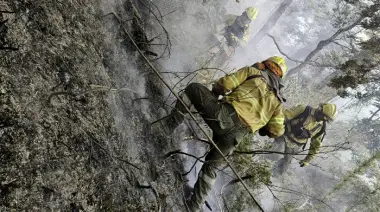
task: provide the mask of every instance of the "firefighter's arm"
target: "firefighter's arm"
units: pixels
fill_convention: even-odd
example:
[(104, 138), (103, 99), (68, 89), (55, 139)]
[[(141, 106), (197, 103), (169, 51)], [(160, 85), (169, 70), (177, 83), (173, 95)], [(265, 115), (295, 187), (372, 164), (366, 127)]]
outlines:
[(319, 153), (322, 139), (323, 135), (319, 135), (319, 136), (311, 138), (310, 146), (308, 154), (302, 162), (306, 163), (305, 166), (310, 163), (311, 160)]
[(259, 133), (260, 135), (265, 133), (268, 137), (275, 138), (283, 135), (285, 130), (284, 121), (284, 115), (282, 111), (282, 104), (279, 104), (279, 105), (274, 112), (272, 116), (266, 125), (263, 127), (261, 133), (259, 130)]
[(227, 15), (226, 16), (226, 22), (227, 26), (231, 26), (235, 21), (238, 16), (237, 15), (229, 14)]
[(219, 87), (222, 86), (223, 90), (223, 94), (232, 91), (236, 88), (242, 83), (250, 76), (259, 74), (260, 70), (257, 69), (252, 67), (246, 67), (239, 69), (237, 72), (233, 73), (221, 78), (214, 84), (216, 84), (215, 87)]
[(304, 111), (306, 107), (305, 105), (298, 105), (295, 107), (293, 107), (289, 109), (286, 109), (285, 112), (284, 112), (287, 119), (292, 119), (294, 118), (303, 112), (304, 112)]

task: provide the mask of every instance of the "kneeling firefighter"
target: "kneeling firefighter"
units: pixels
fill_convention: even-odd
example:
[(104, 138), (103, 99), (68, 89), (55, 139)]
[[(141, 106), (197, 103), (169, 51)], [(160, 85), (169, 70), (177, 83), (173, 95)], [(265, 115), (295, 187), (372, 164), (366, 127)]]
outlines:
[[(243, 139), (251, 138), (255, 132), (260, 131), (260, 135), (265, 135), (273, 138), (281, 136), (284, 132), (284, 116), (282, 110), (282, 103), (284, 100), (280, 93), (280, 79), (285, 76), (287, 69), (284, 58), (275, 56), (249, 67), (244, 67), (234, 73), (221, 78), (214, 84), (211, 91), (206, 87), (198, 83), (193, 83), (188, 85), (180, 96), (187, 107), (193, 105), (213, 132), (213, 140), (225, 156), (231, 153)], [(200, 171), (191, 197), (187, 203), (189, 211), (199, 211), (203, 204), (216, 179), (216, 169), (224, 162), (222, 156), (215, 148), (211, 148)], [(176, 105), (169, 116), (165, 119), (166, 133), (170, 136), (178, 125), (183, 122), (186, 111), (181, 102), (177, 101)], [(222, 95), (222, 99), (218, 100), (219, 95)]]

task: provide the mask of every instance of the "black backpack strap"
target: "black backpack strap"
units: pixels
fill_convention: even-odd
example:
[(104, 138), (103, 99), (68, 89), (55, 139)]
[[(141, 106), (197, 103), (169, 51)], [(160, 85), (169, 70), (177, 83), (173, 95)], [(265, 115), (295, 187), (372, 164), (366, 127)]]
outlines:
[[(299, 145), (303, 145), (303, 151), (306, 146), (307, 142), (305, 143), (300, 143), (292, 138), (290, 135), (292, 133), (295, 133), (295, 129), (293, 128), (298, 128), (302, 125), (303, 127), (304, 123), (304, 122), (307, 118), (312, 112), (312, 107), (308, 106), (306, 106), (303, 112), (299, 114), (295, 117), (291, 119), (287, 120), (285, 120), (285, 134), (289, 135), (290, 136), (287, 136), (292, 142), (297, 144)], [(298, 126), (292, 126), (294, 125), (293, 121), (296, 121), (294, 120), (298, 120), (296, 124)], [(289, 128), (291, 129), (288, 129)]]
[(318, 137), (323, 134), (321, 141), (322, 142), (326, 134), (326, 121), (323, 121), (322, 127), (321, 130), (313, 137)]
[(302, 147), (303, 152), (304, 151), (306, 147), (307, 143), (306, 141)]
[(247, 80), (258, 78), (265, 78), (261, 75), (254, 75), (247, 77), (246, 81)]
[[(313, 137), (318, 137), (323, 134), (321, 141), (322, 144), (324, 138), (326, 134), (326, 121), (323, 121), (322, 127), (321, 130)], [(303, 145), (302, 149), (305, 150), (305, 149), (307, 142)], [(317, 125), (313, 130), (315, 130), (315, 128), (317, 128), (321, 125)]]
[[(259, 70), (261, 71), (261, 75), (254, 75), (247, 77), (246, 81), (247, 80), (258, 78), (262, 78), (266, 81), (268, 85), (275, 93), (280, 102), (282, 103), (286, 102), (286, 99), (282, 97), (280, 90), (283, 86), (280, 83), (280, 78), (270, 71), (268, 70)], [(254, 64), (252, 67), (254, 67), (256, 68)]]
[(298, 120), (303, 118), (307, 118), (311, 113), (312, 111), (312, 107), (310, 106), (306, 106), (304, 111), (303, 112), (299, 114), (295, 117), (289, 120), (286, 120), (287, 123), (289, 123), (293, 120)]

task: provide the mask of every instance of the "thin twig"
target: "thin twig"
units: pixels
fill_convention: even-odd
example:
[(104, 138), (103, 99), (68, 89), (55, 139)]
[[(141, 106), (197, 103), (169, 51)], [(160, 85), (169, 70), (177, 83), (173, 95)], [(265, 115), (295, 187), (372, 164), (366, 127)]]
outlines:
[[(171, 156), (178, 154), (180, 154), (188, 156), (193, 158), (198, 159), (198, 157), (188, 153), (184, 152), (183, 152), (180, 150), (175, 150), (173, 151), (172, 151), (168, 153), (161, 157), (165, 159), (166, 159), (170, 157)], [(211, 164), (212, 167), (221, 172), (232, 178), (233, 178), (232, 176), (227, 173), (223, 170), (215, 166), (214, 166)], [(203, 163), (207, 163), (208, 162), (201, 159), (198, 160), (198, 161)], [(194, 172), (197, 173), (197, 171)]]
[(0, 46), (0, 50), (7, 50), (16, 51), (20, 49), (17, 47), (12, 47)]
[(309, 197), (318, 201), (330, 208), (331, 210), (335, 212), (335, 210), (329, 205), (324, 201), (318, 198), (301, 192), (294, 190), (273, 185), (268, 185), (266, 186), (280, 189), (282, 190), (273, 190), (275, 191), (284, 193), (297, 194), (295, 195), (305, 196)]
[(156, 207), (158, 212), (161, 212), (161, 205), (159, 199), (159, 195), (155, 188), (149, 183), (149, 185), (144, 185), (140, 184), (138, 180), (137, 181), (137, 187), (144, 189), (148, 189), (152, 190), (153, 193), (156, 198)]
[(294, 59), (289, 56), (283, 51), (281, 49), (274, 36), (273, 36), (269, 34), (266, 35), (271, 38), (274, 42), (279, 52), (287, 58), (292, 61), (298, 63), (305, 64), (317, 67), (321, 67), (325, 68), (330, 67), (335, 67), (334, 65), (330, 65), (326, 64), (327, 65), (316, 63), (318, 62), (311, 61), (307, 62)]
[(197, 158), (195, 162), (194, 162), (192, 166), (189, 170), (190, 171), (186, 171), (188, 172), (182, 174), (182, 176), (185, 176), (189, 174), (193, 170), (197, 163), (200, 159), (205, 157), (208, 153), (208, 151), (206, 151), (206, 153), (202, 156)]
[[(177, 88), (175, 87), (179, 84), (185, 79), (193, 74), (194, 74), (193, 78), (188, 81), (190, 82), (195, 78), (199, 71), (206, 70), (214, 70), (223, 72), (226, 76), (227, 74), (224, 70), (217, 68), (209, 68), (205, 67), (207, 68), (200, 68), (196, 70), (191, 72), (186, 72), (189, 73), (185, 76), (172, 86), (172, 89)], [(163, 102), (167, 102), (170, 96), (170, 94), (167, 95), (169, 96), (167, 96), (165, 101)]]
[[(230, 180), (232, 181), (228, 182), (226, 186), (229, 186), (235, 184), (239, 182), (239, 179), (233, 179), (235, 180)], [(247, 180), (251, 179), (255, 177), (254, 175), (247, 175), (243, 177), (242, 176), (242, 180)]]
[(0, 126), (0, 129), (6, 128), (14, 126), (14, 124), (8, 124)]
[(161, 16), (161, 18), (165, 18), (164, 17), (173, 13), (179, 10), (177, 9), (174, 10), (166, 14)]
[(0, 10), (0, 13), (16, 13), (12, 11), (4, 11)]
[(222, 198), (224, 205), (227, 210), (227, 212), (230, 212), (230, 210), (227, 204), (227, 201), (226, 201), (224, 196), (223, 195), (222, 193)]
[(162, 156), (165, 160), (166, 159), (173, 155), (178, 154), (182, 154), (196, 159), (200, 159), (197, 161), (203, 162), (201, 163), (205, 163), (205, 161), (191, 154), (184, 152), (183, 152), (180, 150), (173, 150), (175, 151), (171, 151)]
[[(260, 150), (242, 151), (234, 151), (234, 153), (239, 154), (271, 154), (292, 155), (308, 155), (308, 153), (303, 153), (301, 152), (306, 152), (310, 150), (310, 148), (301, 151), (297, 153), (288, 153), (276, 151), (266, 150)], [(342, 147), (346, 144), (348, 144), (348, 142), (343, 142), (342, 144), (331, 146), (322, 146), (319, 148), (335, 148), (329, 151), (321, 152), (317, 153), (320, 154), (325, 154), (330, 153), (336, 151), (340, 149), (345, 150), (350, 149), (348, 148)]]
[(97, 139), (92, 135), (92, 133), (86, 131), (86, 134), (90, 136), (91, 139), (92, 137), (93, 142), (101, 149), (110, 157), (114, 159), (116, 159), (129, 165), (139, 170), (141, 170), (141, 168), (134, 164), (118, 156), (114, 156), (111, 152), (101, 145)]
[(51, 105), (51, 99), (55, 96), (63, 95), (67, 95), (72, 97), (75, 98), (79, 96), (81, 96), (85, 94), (97, 91), (103, 91), (114, 92), (118, 92), (126, 90), (138, 94), (138, 92), (124, 86), (120, 88), (114, 88), (98, 85), (91, 85), (89, 86), (94, 88), (95, 89), (90, 89), (86, 91), (82, 92), (78, 94), (75, 94), (71, 92), (63, 91), (59, 91), (51, 93), (48, 98), (48, 101)]
[(282, 202), (274, 193), (271, 188), (267, 185), (266, 186), (271, 193), (274, 198), (281, 204), (284, 209), (285, 209), (285, 206)]
[(272, 38), (273, 41), (277, 48), (280, 53), (290, 60), (297, 63), (302, 63), (303, 61), (298, 60), (294, 59), (287, 55), (288, 54), (284, 52), (280, 47), (274, 36), (273, 36), (269, 34), (266, 35), (271, 38)]
[[(162, 57), (166, 51), (167, 50), (168, 50), (169, 58), (171, 54), (170, 48), (171, 50), (171, 42), (169, 34), (165, 27), (163, 26), (162, 22), (153, 11), (150, 7), (145, 4), (146, 3), (141, 0), (138, 1), (151, 12), (163, 30), (166, 36), (166, 45), (164, 50), (161, 55), (157, 58), (154, 60), (156, 60)], [(159, 13), (162, 20), (162, 15), (160, 11), (156, 5), (151, 1), (150, 3), (154, 6), (155, 6)], [(119, 18), (119, 23), (122, 24), (120, 21), (120, 19)], [(136, 47), (137, 48), (138, 48), (137, 44)], [(114, 14), (115, 16), (117, 15), (115, 14)]]
[(51, 99), (55, 96), (63, 95), (67, 95), (75, 98), (75, 97), (79, 95), (74, 94), (71, 92), (61, 91), (57, 91), (59, 92), (54, 92), (50, 94), (48, 98), (48, 101), (51, 105)]

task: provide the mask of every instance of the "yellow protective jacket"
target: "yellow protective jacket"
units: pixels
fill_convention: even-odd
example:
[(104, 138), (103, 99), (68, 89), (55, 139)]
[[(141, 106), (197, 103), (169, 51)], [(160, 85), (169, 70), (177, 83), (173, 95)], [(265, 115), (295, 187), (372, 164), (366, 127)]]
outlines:
[[(323, 133), (319, 133), (322, 129), (323, 124), (322, 120), (321, 122), (316, 121), (314, 116), (316, 109), (311, 107), (310, 113), (304, 121), (303, 127), (310, 133), (311, 142), (310, 143), (310, 148), (308, 154), (305, 159), (306, 162), (310, 162), (315, 156), (319, 152), (323, 136)], [(292, 142), (300, 144), (304, 144), (308, 141), (308, 137), (303, 139), (296, 136), (296, 132), (292, 132), (292, 125), (294, 126), (302, 120), (296, 117), (304, 112), (307, 106), (305, 105), (298, 105), (298, 106), (288, 109), (284, 111), (286, 121), (285, 122), (286, 132), (284, 136), (287, 142)]]
[(250, 127), (252, 133), (264, 127), (270, 134), (269, 137), (277, 137), (282, 136), (285, 130), (284, 125), (284, 115), (282, 111), (282, 105), (274, 92), (268, 85), (265, 80), (260, 77), (246, 80), (248, 77), (256, 75), (261, 75), (261, 71), (253, 67), (245, 67), (232, 74), (226, 76), (218, 80), (217, 83), (223, 87), (225, 93), (231, 92), (223, 97), (223, 99), (232, 105), (243, 123)]

